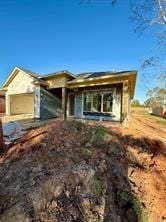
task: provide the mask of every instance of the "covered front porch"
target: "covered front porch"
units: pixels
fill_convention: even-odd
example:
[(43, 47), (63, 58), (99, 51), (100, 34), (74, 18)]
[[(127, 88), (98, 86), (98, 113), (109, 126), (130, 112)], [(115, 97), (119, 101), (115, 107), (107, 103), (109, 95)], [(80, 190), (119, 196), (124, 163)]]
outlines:
[(97, 120), (108, 120), (121, 121), (122, 95), (122, 84), (114, 84), (112, 85), (85, 87), (79, 89), (75, 89), (71, 92), (68, 93), (67, 98), (67, 107), (66, 111), (67, 117), (86, 119)]

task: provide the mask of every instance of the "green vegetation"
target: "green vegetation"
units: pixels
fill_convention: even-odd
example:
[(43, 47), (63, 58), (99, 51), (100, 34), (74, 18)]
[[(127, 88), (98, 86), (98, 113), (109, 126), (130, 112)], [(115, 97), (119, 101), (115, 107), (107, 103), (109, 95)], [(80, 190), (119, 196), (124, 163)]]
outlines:
[(140, 104), (139, 100), (134, 100), (131, 102), (131, 106), (134, 107), (143, 107), (145, 105)]
[(105, 141), (107, 133), (105, 128), (99, 128), (96, 130), (96, 134), (95, 141), (96, 145), (101, 145), (105, 143)]
[(100, 179), (96, 176), (94, 176), (92, 180), (91, 188), (92, 190), (93, 195), (97, 198), (99, 198), (101, 196), (102, 192), (102, 183)]
[(77, 123), (76, 121), (75, 128), (78, 130), (76, 131), (80, 131), (81, 130), (84, 125), (85, 127), (85, 123), (84, 123), (80, 121), (78, 121)]
[(141, 115), (148, 120), (149, 120), (155, 123), (166, 125), (166, 119), (163, 118), (155, 115), (153, 115), (149, 113), (148, 112), (146, 108), (140, 107), (132, 107), (132, 112), (135, 113), (139, 113), (137, 114)]
[(148, 116), (147, 114), (148, 118), (157, 123), (166, 125), (166, 119), (163, 118), (158, 116), (152, 115), (149, 114)]
[(149, 219), (147, 214), (144, 210), (142, 205), (139, 200), (135, 198), (134, 200), (133, 207), (134, 205), (134, 209), (138, 217), (138, 221), (141, 222), (149, 222)]
[(127, 192), (124, 191), (120, 193), (120, 200), (127, 203), (131, 203), (132, 205), (132, 207), (136, 214), (138, 219), (138, 222), (149, 222), (148, 216), (144, 209), (143, 208), (142, 204), (141, 203), (138, 199), (138, 198), (135, 197), (131, 194)]
[(166, 89), (164, 88), (158, 87), (154, 87), (156, 88), (153, 88), (147, 91), (147, 101), (146, 99), (145, 104), (147, 107), (151, 107), (157, 105), (165, 105), (165, 101)]
[(163, 124), (166, 125), (166, 119), (162, 118), (163, 117), (156, 116), (151, 114), (146, 111), (143, 111), (139, 114), (141, 114), (146, 118), (147, 118), (152, 121), (159, 124)]

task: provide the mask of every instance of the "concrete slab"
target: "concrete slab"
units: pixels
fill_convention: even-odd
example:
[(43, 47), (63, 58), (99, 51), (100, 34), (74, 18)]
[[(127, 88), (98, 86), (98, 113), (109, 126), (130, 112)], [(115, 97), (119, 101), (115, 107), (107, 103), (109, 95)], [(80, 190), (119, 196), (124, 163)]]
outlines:
[(56, 120), (57, 120), (57, 118), (42, 120), (39, 119), (39, 120), (34, 119), (34, 116), (31, 114), (23, 114), (19, 115), (15, 115), (9, 116), (3, 115), (5, 116), (0, 116), (1, 120), (2, 118), (2, 123), (4, 124), (12, 121), (17, 122), (20, 124), (23, 130), (26, 130), (42, 126), (52, 122)]

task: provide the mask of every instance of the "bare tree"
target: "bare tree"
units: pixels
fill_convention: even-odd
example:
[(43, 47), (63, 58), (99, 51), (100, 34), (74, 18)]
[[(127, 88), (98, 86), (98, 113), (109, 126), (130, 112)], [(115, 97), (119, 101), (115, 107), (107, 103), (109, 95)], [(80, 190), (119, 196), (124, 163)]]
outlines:
[(138, 4), (133, 4), (131, 0), (129, 0), (130, 2), (131, 7), (132, 11), (132, 18), (136, 24), (136, 31), (142, 32), (143, 31), (150, 28), (155, 28), (156, 26), (157, 34), (156, 36), (158, 41), (157, 47), (157, 51), (158, 51), (157, 55), (150, 56), (150, 57), (145, 59), (142, 66), (143, 70), (148, 69), (146, 68), (152, 67), (156, 69), (156, 78), (160, 80), (160, 85), (163, 85), (165, 88), (166, 76), (166, 66), (161, 63), (164, 62), (164, 58), (166, 55), (166, 0), (140, 0)]
[(166, 0), (143, 0), (135, 1), (129, 0), (129, 4), (130, 3), (133, 15), (133, 19), (137, 22), (138, 22), (138, 27), (143, 28), (143, 29), (157, 25), (161, 26), (161, 28), (165, 28), (162, 30), (165, 32), (166, 22)]
[[(134, 22), (135, 26), (134, 31), (138, 33), (142, 33), (149, 29), (153, 29), (157, 40), (155, 47), (156, 47), (157, 54), (155, 53), (154, 55), (150, 55), (149, 58), (145, 58), (143, 62), (141, 67), (145, 73), (147, 69), (150, 72), (151, 67), (156, 73), (156, 80), (160, 80), (160, 84), (161, 83), (165, 85), (166, 77), (166, 64), (165, 66), (166, 60), (166, 0), (122, 0), (129, 3), (131, 11), (131, 20)], [(82, 3), (93, 3), (98, 0), (81, 0)], [(118, 1), (120, 4), (120, 0), (106, 0), (111, 3), (112, 3), (113, 7)], [(99, 2), (103, 3), (103, 1), (99, 0)]]

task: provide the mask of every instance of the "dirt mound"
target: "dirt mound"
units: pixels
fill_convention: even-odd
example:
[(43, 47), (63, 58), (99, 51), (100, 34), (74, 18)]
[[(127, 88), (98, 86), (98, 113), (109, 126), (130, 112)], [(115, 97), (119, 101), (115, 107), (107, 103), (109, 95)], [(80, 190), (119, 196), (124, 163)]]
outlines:
[(165, 210), (164, 206), (165, 202), (165, 177), (164, 173), (165, 165), (165, 156), (161, 152), (157, 153), (153, 153), (149, 146), (148, 141), (144, 140), (143, 144), (128, 136), (122, 136), (118, 129), (107, 129), (94, 124), (92, 125), (75, 121), (69, 122), (56, 121), (56, 122), (38, 129), (32, 130), (8, 150), (3, 155), (0, 161), (0, 221), (3, 222), (31, 222), (64, 222), (78, 221), (97, 222), (103, 221), (124, 222), (148, 221), (153, 222), (164, 221)]

